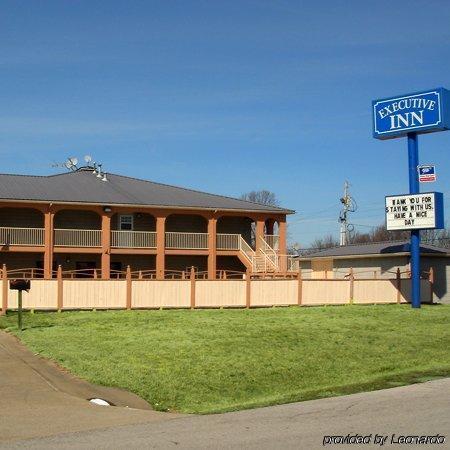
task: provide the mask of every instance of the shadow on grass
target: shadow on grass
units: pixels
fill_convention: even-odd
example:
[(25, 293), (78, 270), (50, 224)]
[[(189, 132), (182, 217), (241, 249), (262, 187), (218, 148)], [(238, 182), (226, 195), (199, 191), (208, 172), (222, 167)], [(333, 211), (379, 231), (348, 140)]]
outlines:
[(207, 411), (191, 412), (202, 415), (213, 414), (219, 414), (242, 410), (274, 406), (285, 404), (308, 401), (354, 394), (388, 389), (422, 383), (440, 379), (450, 377), (450, 367), (432, 370), (417, 371), (393, 375), (389, 375), (373, 380), (361, 383), (356, 383), (340, 386), (331, 386), (315, 390), (311, 390), (296, 394), (295, 393), (277, 397), (276, 399), (267, 399), (263, 401), (250, 402), (240, 405), (216, 409), (212, 408)]

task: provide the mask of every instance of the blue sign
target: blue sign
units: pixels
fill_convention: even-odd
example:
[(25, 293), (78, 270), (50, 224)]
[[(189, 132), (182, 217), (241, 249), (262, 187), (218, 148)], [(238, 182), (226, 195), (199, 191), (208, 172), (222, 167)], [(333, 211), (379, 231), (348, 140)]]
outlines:
[(418, 168), (419, 182), (423, 183), (430, 182), (435, 182), (436, 180), (436, 175), (435, 166), (433, 165), (420, 165), (422, 166), (418, 166)]
[(387, 139), (401, 137), (413, 132), (418, 134), (438, 131), (442, 131), (450, 129), (450, 92), (443, 88), (439, 88), (428, 91), (390, 98), (376, 100), (372, 102), (373, 112), (373, 136), (378, 139)]

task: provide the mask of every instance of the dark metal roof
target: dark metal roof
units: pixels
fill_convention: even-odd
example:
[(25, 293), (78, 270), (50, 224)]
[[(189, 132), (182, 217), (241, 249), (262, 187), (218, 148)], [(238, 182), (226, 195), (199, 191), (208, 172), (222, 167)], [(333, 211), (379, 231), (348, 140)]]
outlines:
[[(362, 244), (357, 244), (335, 247), (323, 250), (306, 255), (300, 258), (304, 260), (312, 259), (316, 258), (333, 257), (359, 256), (370, 255), (385, 255), (403, 253), (410, 253), (410, 243), (407, 241), (395, 241), (393, 242), (385, 242)], [(421, 252), (429, 254), (444, 255), (450, 255), (450, 249), (435, 246), (428, 244), (422, 244), (420, 247)]]
[(49, 176), (35, 176), (0, 174), (0, 200), (9, 200), (82, 203), (109, 205), (117, 204), (135, 206), (177, 207), (182, 208), (232, 210), (271, 212), (285, 214), (293, 213), (293, 211), (285, 209), (232, 198), (153, 182), (114, 174), (107, 174), (108, 181), (103, 181), (95, 176), (91, 170), (80, 170)]

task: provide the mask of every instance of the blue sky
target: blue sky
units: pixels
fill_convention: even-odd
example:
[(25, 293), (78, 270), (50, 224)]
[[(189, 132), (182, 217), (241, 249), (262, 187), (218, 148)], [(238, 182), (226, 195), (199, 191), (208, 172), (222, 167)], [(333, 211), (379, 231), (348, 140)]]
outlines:
[[(442, 86), (450, 88), (450, 11), (449, 1), (287, 1), (283, 0), (195, 1), (63, 1), (28, 2), (2, 0), (0, 18), (0, 147), (1, 173), (55, 174), (52, 163), (61, 162), (68, 156), (93, 155), (109, 171), (231, 196), (257, 189), (268, 189), (276, 193), (282, 204), (298, 212), (290, 218), (290, 238), (305, 247), (316, 237), (338, 231), (339, 198), (344, 180), (348, 179), (360, 209), (351, 218), (361, 232), (383, 221), (384, 195), (408, 192), (406, 140), (402, 139), (381, 142), (371, 138), (371, 99)], [(448, 204), (450, 169), (450, 131), (420, 137), (421, 162), (437, 164), (438, 182), (424, 188), (445, 192)]]

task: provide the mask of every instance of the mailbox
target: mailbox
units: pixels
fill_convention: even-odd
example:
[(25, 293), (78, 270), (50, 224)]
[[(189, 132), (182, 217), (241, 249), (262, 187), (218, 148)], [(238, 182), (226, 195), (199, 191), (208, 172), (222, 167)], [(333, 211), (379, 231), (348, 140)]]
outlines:
[(13, 279), (15, 280), (10, 280), (10, 289), (13, 290), (24, 291), (22, 290), (29, 291), (30, 287), (30, 280), (22, 279)]

